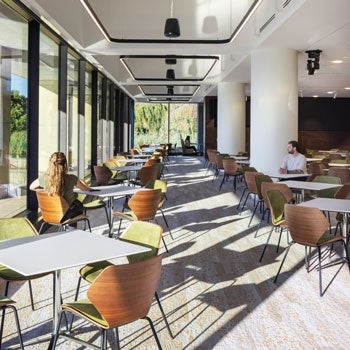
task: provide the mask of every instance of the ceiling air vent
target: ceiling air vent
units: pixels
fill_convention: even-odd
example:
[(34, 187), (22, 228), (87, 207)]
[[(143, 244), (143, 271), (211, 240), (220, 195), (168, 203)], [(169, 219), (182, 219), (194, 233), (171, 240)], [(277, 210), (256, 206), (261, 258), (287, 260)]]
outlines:
[(259, 31), (259, 33), (262, 33), (266, 28), (272, 21), (276, 16), (274, 13), (260, 28)]
[(283, 8), (284, 8), (293, 0), (286, 0), (283, 4)]

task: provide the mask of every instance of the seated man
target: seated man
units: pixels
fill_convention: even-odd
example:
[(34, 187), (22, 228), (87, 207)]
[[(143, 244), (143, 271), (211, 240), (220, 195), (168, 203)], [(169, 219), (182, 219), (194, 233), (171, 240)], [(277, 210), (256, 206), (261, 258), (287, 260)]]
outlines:
[(299, 146), (297, 141), (289, 141), (287, 147), (288, 153), (283, 159), (282, 165), (281, 166), (279, 170), (279, 173), (283, 174), (290, 173), (306, 173), (306, 159), (304, 155), (300, 153), (299, 152)]

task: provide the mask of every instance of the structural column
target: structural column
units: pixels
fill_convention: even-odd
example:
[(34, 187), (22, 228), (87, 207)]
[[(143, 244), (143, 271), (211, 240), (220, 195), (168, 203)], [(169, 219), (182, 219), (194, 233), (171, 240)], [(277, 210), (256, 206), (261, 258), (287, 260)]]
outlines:
[(260, 49), (251, 54), (251, 128), (250, 137), (251, 165), (255, 167), (258, 171), (277, 171), (281, 165), (283, 156), (287, 153), (287, 143), (291, 140), (297, 140), (298, 134), (298, 89), (297, 66), (297, 51), (290, 49)]
[(218, 102), (217, 125), (217, 149), (222, 153), (236, 154), (238, 152), (245, 151), (245, 141), (246, 107), (245, 84), (241, 83), (218, 83)]

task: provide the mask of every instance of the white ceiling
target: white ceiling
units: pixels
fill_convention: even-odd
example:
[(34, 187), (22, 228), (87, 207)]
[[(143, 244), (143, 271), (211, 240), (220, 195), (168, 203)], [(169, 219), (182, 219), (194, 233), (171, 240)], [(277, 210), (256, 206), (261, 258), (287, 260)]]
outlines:
[[(220, 58), (203, 81), (180, 81), (170, 82), (175, 86), (174, 93), (181, 95), (182, 91), (197, 91), (190, 101), (199, 102), (207, 95), (215, 95), (217, 84), (221, 82), (242, 82), (247, 84), (247, 94), (249, 94), (250, 78), (250, 53), (259, 48), (291, 48), (299, 51), (299, 66), (298, 75), (300, 96), (338, 97), (350, 97), (350, 77), (350, 0), (263, 0), (256, 11), (237, 36), (231, 43), (218, 44), (213, 41), (228, 39), (237, 27), (241, 17), (254, 1), (250, 0), (173, 0), (173, 16), (180, 20), (181, 36), (175, 39), (167, 39), (163, 34), (165, 19), (170, 17), (171, 0), (91, 0), (87, 1), (94, 10), (110, 36), (120, 42), (108, 42), (79, 0), (23, 0), (35, 13), (45, 18), (59, 31), (61, 35), (90, 60), (98, 65), (102, 71), (134, 99), (147, 102), (147, 98), (137, 86), (142, 85), (144, 89), (162, 95), (154, 86), (169, 87), (169, 81), (160, 80), (149, 81), (145, 80), (135, 81), (118, 58), (122, 55), (154, 55), (158, 56), (177, 55), (205, 55), (216, 56)], [(134, 62), (139, 76), (158, 77), (165, 76), (164, 62), (158, 58), (149, 64), (144, 60)], [(320, 68), (314, 75), (308, 75), (306, 68), (307, 58), (305, 50), (321, 49)], [(192, 70), (202, 72), (203, 61), (192, 59)], [(201, 42), (189, 44), (181, 40), (210, 40), (214, 43)], [(189, 90), (184, 85), (192, 85)], [(129, 42), (143, 40), (148, 42)], [(333, 63), (339, 59), (342, 63)], [(182, 71), (180, 66), (175, 68)], [(198, 84), (199, 88), (192, 88)]]

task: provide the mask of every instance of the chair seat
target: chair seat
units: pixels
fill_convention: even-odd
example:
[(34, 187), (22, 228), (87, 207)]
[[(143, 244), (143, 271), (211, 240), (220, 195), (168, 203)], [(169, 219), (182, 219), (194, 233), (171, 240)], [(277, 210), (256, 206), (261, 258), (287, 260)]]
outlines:
[(106, 206), (106, 204), (103, 200), (99, 199), (89, 202), (83, 203), (83, 207), (86, 209), (97, 209), (102, 208)]
[(93, 323), (105, 329), (106, 329), (110, 326), (108, 324), (99, 312), (91, 302), (87, 299), (83, 300), (82, 300), (70, 303), (63, 304), (62, 307), (63, 310), (66, 309), (74, 313), (79, 313), (77, 314), (83, 315)]
[(87, 281), (87, 282), (92, 283), (103, 270), (107, 267), (112, 265), (113, 264), (108, 261), (102, 261), (94, 263), (93, 263), (86, 265), (82, 268), (81, 268), (79, 272), (82, 278)]
[[(10, 269), (3, 265), (0, 265), (0, 278), (2, 278), (8, 281), (19, 281), (21, 280), (26, 281), (28, 280), (28, 276), (25, 276), (15, 271)], [(47, 273), (42, 273), (44, 274), (32, 275), (29, 277), (32, 279), (39, 278), (43, 276), (47, 275)]]

